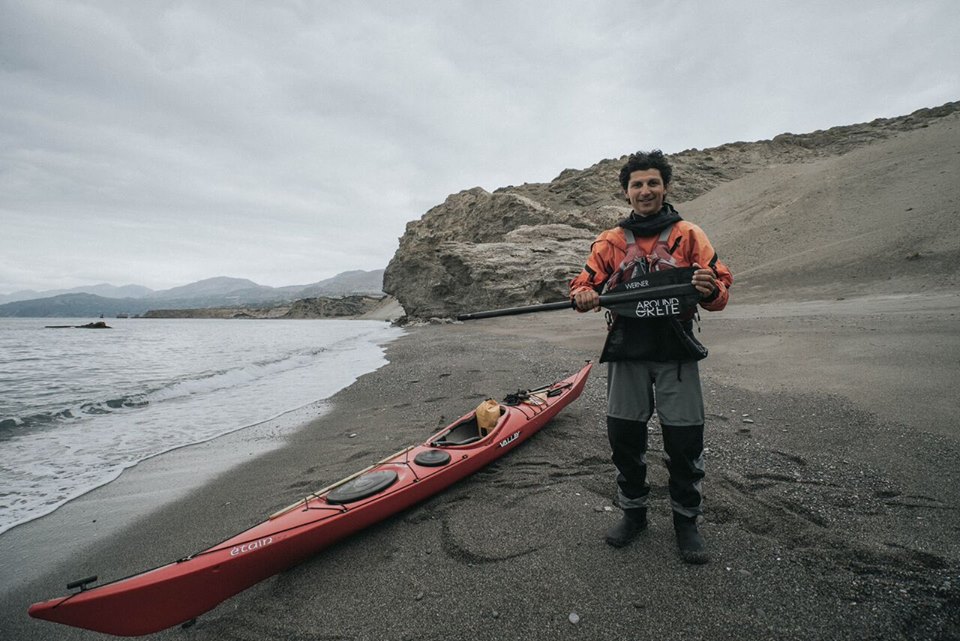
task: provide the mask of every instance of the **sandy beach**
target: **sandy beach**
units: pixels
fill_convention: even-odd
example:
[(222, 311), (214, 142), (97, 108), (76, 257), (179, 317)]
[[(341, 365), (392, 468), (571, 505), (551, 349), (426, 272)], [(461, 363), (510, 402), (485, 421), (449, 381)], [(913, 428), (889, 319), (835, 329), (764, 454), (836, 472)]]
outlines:
[[(639, 541), (619, 551), (604, 544), (603, 531), (619, 517), (604, 428), (605, 368), (597, 367), (582, 397), (528, 443), (482, 472), (406, 511), (227, 601), (187, 630), (175, 628), (155, 636), (174, 639), (718, 639), (960, 639), (960, 442), (954, 390), (960, 353), (960, 294), (943, 293), (767, 305), (732, 305), (722, 314), (704, 314), (702, 337), (712, 352), (703, 365), (708, 417), (705, 533), (713, 560), (707, 566), (685, 566), (676, 555), (663, 467), (652, 465), (652, 526)], [(456, 324), (415, 327), (387, 349), (389, 364), (334, 396), (327, 410), (294, 434), (240, 433), (153, 459), (48, 516), (0, 536), (0, 636), (5, 639), (95, 639), (108, 637), (27, 618), (29, 603), (64, 593), (66, 582), (93, 574), (109, 581), (179, 558), (248, 527), (285, 504), (423, 438), (475, 406), (481, 400), (563, 377), (598, 355), (603, 338), (602, 315), (557, 312)], [(194, 471), (203, 458), (230, 459), (230, 470), (206, 479)], [(650, 447), (659, 450), (659, 429), (653, 429)]]

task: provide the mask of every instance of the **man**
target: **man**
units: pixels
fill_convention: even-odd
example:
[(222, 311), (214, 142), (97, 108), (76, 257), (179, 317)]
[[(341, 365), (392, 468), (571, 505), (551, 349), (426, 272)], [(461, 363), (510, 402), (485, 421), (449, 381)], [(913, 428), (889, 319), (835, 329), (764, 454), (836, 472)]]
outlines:
[[(646, 479), (647, 424), (655, 407), (661, 423), (675, 533), (681, 558), (688, 563), (706, 563), (709, 558), (696, 522), (702, 511), (704, 408), (697, 361), (707, 353), (691, 333), (696, 306), (674, 317), (634, 318), (614, 315), (600, 362), (608, 362), (607, 432), (617, 470), (618, 498), (624, 517), (606, 533), (606, 541), (617, 548), (628, 544), (647, 527), (647, 500), (650, 488)], [(720, 261), (704, 231), (683, 219), (666, 200), (672, 174), (671, 166), (660, 150), (632, 154), (620, 172), (620, 182), (633, 213), (614, 228), (601, 233), (593, 244), (584, 271), (570, 283), (571, 296), (579, 312), (598, 308), (600, 291), (667, 269), (692, 268), (691, 282), (700, 296), (699, 306), (711, 312), (724, 309), (733, 280), (730, 270)]]

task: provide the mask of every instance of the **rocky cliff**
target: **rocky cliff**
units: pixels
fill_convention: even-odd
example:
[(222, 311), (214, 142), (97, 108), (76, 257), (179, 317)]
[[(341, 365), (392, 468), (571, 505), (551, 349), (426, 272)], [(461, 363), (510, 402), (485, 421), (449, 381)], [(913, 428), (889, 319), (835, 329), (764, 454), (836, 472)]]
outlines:
[(162, 318), (247, 319), (307, 319), (360, 317), (372, 312), (384, 304), (384, 298), (358, 295), (338, 298), (316, 297), (297, 300), (289, 304), (266, 307), (233, 307), (150, 310), (143, 314), (143, 318)]
[(296, 300), (281, 318), (295, 319), (350, 317), (356, 317), (367, 313), (379, 306), (382, 301), (382, 297), (359, 296), (347, 296), (340, 298), (316, 297)]
[[(552, 182), (505, 187), (490, 193), (478, 187), (454, 194), (407, 226), (396, 253), (384, 273), (384, 291), (396, 297), (409, 316), (419, 318), (455, 316), (458, 312), (538, 303), (567, 297), (567, 282), (580, 271), (589, 246), (594, 236), (629, 213), (616, 178), (626, 157), (602, 161), (584, 170), (565, 169)], [(670, 201), (678, 204), (697, 198), (720, 185), (764, 169), (838, 156), (902, 133), (923, 128), (960, 111), (960, 101), (904, 116), (803, 134), (784, 133), (768, 141), (736, 142), (705, 150), (692, 149), (670, 156), (675, 169)]]

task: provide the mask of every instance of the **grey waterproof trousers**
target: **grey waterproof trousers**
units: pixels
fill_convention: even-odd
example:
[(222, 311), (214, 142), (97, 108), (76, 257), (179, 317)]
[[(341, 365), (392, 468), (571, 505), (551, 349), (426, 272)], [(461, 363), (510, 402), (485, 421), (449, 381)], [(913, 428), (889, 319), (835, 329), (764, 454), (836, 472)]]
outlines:
[(640, 361), (621, 361), (608, 363), (608, 405), (607, 418), (608, 438), (613, 452), (612, 459), (618, 471), (617, 479), (619, 504), (622, 509), (646, 508), (650, 487), (647, 481), (647, 424), (655, 408), (661, 423), (664, 448), (663, 457), (670, 476), (669, 487), (672, 509), (683, 516), (698, 516), (703, 510), (701, 482), (704, 476), (703, 444), (704, 428), (704, 410), (697, 362), (667, 363)]

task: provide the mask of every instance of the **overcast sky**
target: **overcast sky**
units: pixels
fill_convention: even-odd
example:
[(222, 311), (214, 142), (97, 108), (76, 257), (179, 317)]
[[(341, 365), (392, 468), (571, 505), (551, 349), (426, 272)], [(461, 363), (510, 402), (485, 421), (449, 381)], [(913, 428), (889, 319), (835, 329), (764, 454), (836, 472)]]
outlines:
[(489, 190), (512, 184), (549, 181), (566, 168), (580, 168), (639, 149), (659, 147), (668, 152), (762, 139), (899, 115), (960, 99), (960, 3), (955, 0), (783, 1), (415, 1), (180, 1), (0, 0), (0, 293), (131, 282), (160, 290), (223, 274), (273, 286), (313, 283), (345, 270), (385, 268), (406, 225), (453, 192), (479, 185)]

